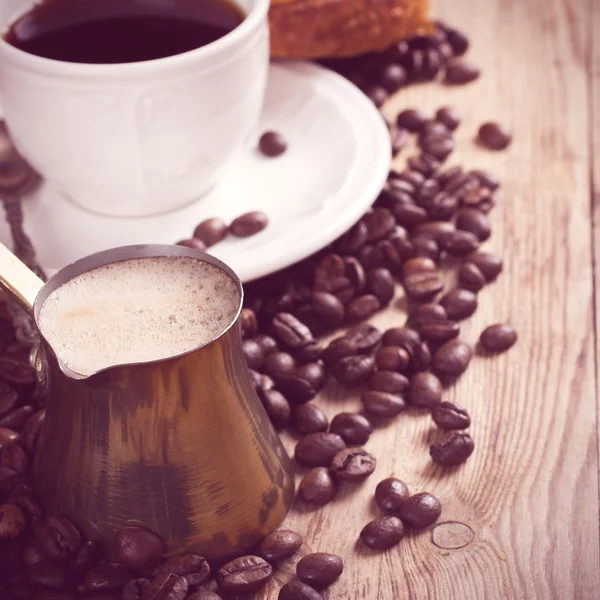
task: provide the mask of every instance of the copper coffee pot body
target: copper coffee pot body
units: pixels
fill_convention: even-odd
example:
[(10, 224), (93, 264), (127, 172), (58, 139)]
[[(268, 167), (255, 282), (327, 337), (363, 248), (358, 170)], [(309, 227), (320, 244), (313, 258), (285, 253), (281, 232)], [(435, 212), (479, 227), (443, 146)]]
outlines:
[[(116, 531), (127, 525), (140, 525), (158, 533), (167, 543), (169, 555), (193, 551), (215, 560), (248, 550), (282, 522), (293, 500), (294, 489), (292, 465), (250, 382), (242, 350), (239, 310), (234, 322), (220, 337), (203, 347), (181, 356), (158, 361), (113, 367), (86, 378), (73, 374), (63, 365), (43, 338), (37, 365), (49, 393), (46, 421), (33, 466), (34, 481), (47, 513), (68, 515), (87, 537), (109, 547)], [(186, 248), (167, 246), (138, 246), (107, 251), (84, 259), (60, 271), (41, 289), (34, 306), (36, 322), (43, 302), (52, 291), (75, 276), (108, 263), (133, 258), (160, 256), (189, 256), (210, 262), (226, 270), (239, 284), (241, 309), (242, 287), (233, 273), (224, 265), (210, 256)]]

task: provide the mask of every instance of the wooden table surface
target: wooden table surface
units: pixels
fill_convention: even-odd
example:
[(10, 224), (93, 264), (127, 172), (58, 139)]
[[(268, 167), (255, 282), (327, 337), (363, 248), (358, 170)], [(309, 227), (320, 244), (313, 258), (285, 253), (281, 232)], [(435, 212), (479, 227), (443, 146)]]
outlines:
[[(600, 44), (593, 36), (600, 34), (600, 2), (585, 0), (434, 0), (433, 13), (468, 32), (473, 43), (468, 58), (483, 68), (481, 80), (453, 90), (433, 83), (400, 91), (384, 109), (391, 116), (404, 107), (418, 106), (432, 112), (442, 104), (454, 104), (465, 118), (457, 136), (458, 150), (453, 160), (494, 171), (503, 181), (499, 205), (492, 214), (493, 236), (485, 247), (504, 256), (505, 271), (498, 281), (480, 293), (480, 309), (462, 328), (464, 338), (474, 343), (485, 325), (507, 321), (519, 331), (519, 345), (497, 359), (476, 358), (458, 384), (446, 392), (446, 399), (460, 403), (470, 410), (476, 452), (464, 466), (452, 472), (432, 465), (427, 449), (435, 433), (429, 416), (406, 414), (373, 435), (366, 447), (378, 458), (377, 472), (362, 485), (344, 487), (335, 501), (319, 511), (296, 506), (284, 524), (306, 536), (304, 552), (327, 551), (343, 556), (346, 572), (324, 597), (331, 599), (391, 600), (590, 600), (600, 598), (598, 439), (595, 310), (595, 251), (600, 243), (600, 189)], [(473, 542), (458, 550), (434, 546), (431, 530), (404, 539), (398, 547), (386, 552), (367, 551), (355, 545), (362, 526), (379, 514), (371, 497), (378, 481), (393, 474), (407, 482), (413, 492), (429, 490), (443, 501), (442, 520), (464, 524), (474, 532)], [(477, 148), (472, 140), (479, 123), (495, 119), (513, 128), (515, 141), (507, 152), (495, 153)], [(358, 397), (336, 388), (321, 395), (317, 402), (331, 416), (344, 409), (359, 409)], [(372, 319), (381, 328), (403, 324), (405, 314), (396, 306)], [(467, 529), (455, 524), (444, 538), (453, 543)], [(277, 585), (271, 585), (256, 598), (272, 600), (277, 597)], [(290, 563), (277, 577), (285, 582), (294, 567)]]

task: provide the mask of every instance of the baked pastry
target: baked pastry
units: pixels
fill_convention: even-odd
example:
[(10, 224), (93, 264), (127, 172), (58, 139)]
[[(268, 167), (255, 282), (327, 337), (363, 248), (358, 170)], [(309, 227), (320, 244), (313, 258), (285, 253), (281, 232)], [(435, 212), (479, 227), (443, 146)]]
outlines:
[(428, 17), (428, 0), (271, 0), (270, 17), (271, 41), (271, 55), (276, 58), (337, 58), (354, 56), (373, 51), (381, 51), (399, 40), (430, 31), (431, 27)]

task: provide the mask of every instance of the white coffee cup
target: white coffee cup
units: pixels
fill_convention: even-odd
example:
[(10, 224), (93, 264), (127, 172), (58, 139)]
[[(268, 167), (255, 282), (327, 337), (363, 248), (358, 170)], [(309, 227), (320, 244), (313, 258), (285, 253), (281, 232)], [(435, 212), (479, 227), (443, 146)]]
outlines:
[[(47, 181), (73, 202), (89, 211), (116, 216), (140, 216), (163, 213), (196, 201), (213, 186), (228, 161), (257, 125), (263, 105), (268, 70), (269, 48), (267, 14), (270, 0), (236, 0), (248, 16), (237, 28), (211, 44), (183, 54), (157, 60), (126, 64), (94, 65), (70, 63), (41, 58), (24, 52), (0, 39), (0, 105), (15, 145)], [(36, 4), (35, 0), (0, 0), (0, 34), (6, 32), (12, 22)], [(170, 0), (146, 0), (155, 3)]]

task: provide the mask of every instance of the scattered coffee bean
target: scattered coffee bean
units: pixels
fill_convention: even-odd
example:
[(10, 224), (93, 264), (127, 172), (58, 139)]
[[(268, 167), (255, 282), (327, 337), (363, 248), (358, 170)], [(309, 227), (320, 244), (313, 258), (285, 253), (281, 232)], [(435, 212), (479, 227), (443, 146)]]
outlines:
[(413, 170), (421, 173), (427, 177), (433, 176), (440, 166), (440, 162), (434, 157), (426, 153), (422, 153), (418, 156), (409, 158), (408, 163), (409, 167)]
[(277, 157), (286, 152), (288, 146), (286, 141), (281, 134), (273, 131), (267, 131), (260, 137), (259, 144), (259, 148), (262, 154), (269, 157)]
[(293, 374), (296, 368), (296, 364), (294, 359), (290, 354), (283, 352), (275, 352), (268, 355), (264, 360), (264, 369), (265, 373), (276, 380), (283, 377)]
[(287, 558), (296, 552), (303, 545), (303, 539), (301, 535), (291, 530), (277, 530), (266, 537), (260, 545), (260, 554), (266, 560), (270, 562), (276, 562)]
[(232, 235), (242, 238), (253, 236), (266, 228), (268, 224), (268, 217), (263, 213), (258, 211), (254, 211), (245, 214), (235, 219), (231, 224), (229, 229)]
[(381, 302), (377, 297), (371, 294), (365, 294), (355, 299), (347, 306), (346, 315), (347, 319), (353, 322), (366, 320), (381, 308)]
[(287, 349), (291, 351), (295, 351), (308, 344), (314, 342), (314, 338), (309, 328), (300, 321), (293, 315), (289, 313), (281, 312), (274, 317), (271, 323), (271, 328), (275, 338)]
[(382, 86), (378, 85), (373, 86), (369, 87), (366, 93), (369, 98), (378, 109), (385, 103), (388, 98), (388, 94), (386, 90)]
[(474, 451), (474, 442), (468, 433), (453, 430), (445, 433), (436, 443), (431, 446), (430, 451), (431, 458), (440, 465), (445, 466), (456, 466), (466, 461)]
[(324, 387), (325, 381), (325, 372), (323, 366), (318, 362), (310, 362), (297, 367), (295, 372), (296, 376), (307, 381), (315, 390), (319, 391)]
[(203, 242), (207, 248), (218, 243), (227, 235), (228, 228), (225, 222), (219, 218), (209, 218), (199, 224), (194, 231), (194, 238)]
[(491, 228), (488, 217), (479, 210), (472, 208), (464, 208), (457, 211), (456, 222), (457, 229), (468, 231), (472, 233), (481, 241), (487, 240), (491, 234)]
[(392, 63), (385, 67), (380, 77), (379, 83), (388, 93), (393, 94), (406, 84), (408, 79), (407, 72), (401, 65)]
[(313, 588), (300, 580), (295, 578), (283, 586), (279, 591), (278, 600), (322, 600), (322, 596)]
[(419, 331), (423, 339), (432, 344), (443, 344), (448, 341), (457, 337), (461, 331), (458, 322), (448, 320), (444, 322), (434, 323), (425, 323), (419, 327)]
[(462, 33), (455, 29), (449, 28), (446, 32), (446, 39), (452, 48), (453, 53), (456, 57), (465, 54), (469, 47), (469, 42), (467, 38)]
[(420, 140), (420, 146), (423, 151), (424, 152), (442, 162), (452, 153), (455, 147), (455, 143), (451, 135), (430, 134)]
[(295, 451), (295, 457), (297, 462), (305, 466), (313, 467), (318, 466), (329, 466), (336, 453), (345, 448), (345, 444), (343, 439), (339, 435), (331, 433), (314, 433), (305, 436), (297, 443)]
[(338, 480), (354, 482), (362, 481), (371, 475), (375, 470), (377, 463), (376, 458), (362, 448), (345, 448), (337, 453), (334, 457), (331, 463), (330, 469), (332, 473)]
[(374, 520), (367, 524), (362, 530), (360, 534), (361, 541), (369, 548), (379, 550), (384, 550), (392, 547), (398, 544), (405, 534), (404, 526), (401, 520), (394, 516), (385, 516)]
[(449, 430), (458, 430), (467, 429), (470, 425), (471, 421), (468, 412), (463, 408), (455, 404), (448, 402), (442, 402), (433, 408), (431, 414), (435, 424), (442, 429)]
[(340, 383), (342, 383), (349, 387), (358, 387), (366, 383), (375, 370), (375, 363), (374, 358), (370, 356), (359, 355), (357, 356), (349, 356), (341, 359), (333, 365), (332, 373)]
[(444, 83), (452, 85), (462, 85), (473, 81), (480, 76), (480, 70), (476, 67), (468, 63), (453, 61), (447, 65)]
[(60, 561), (67, 560), (76, 555), (81, 546), (81, 538), (79, 532), (69, 520), (65, 517), (48, 517), (43, 522), (36, 525), (34, 529), (34, 534), (41, 549), (51, 559)]
[(338, 338), (332, 341), (324, 351), (321, 357), (324, 363), (329, 366), (334, 364), (343, 358), (355, 355), (358, 350), (356, 342), (343, 336), (342, 338)]
[(295, 407), (292, 414), (292, 422), (295, 429), (304, 436), (312, 433), (318, 433), (327, 431), (328, 425), (327, 417), (323, 411), (311, 402)]
[(309, 471), (302, 479), (299, 485), (298, 492), (299, 496), (304, 502), (320, 506), (327, 504), (335, 497), (336, 487), (328, 468), (322, 467), (318, 467)]
[(195, 238), (185, 239), (179, 241), (176, 245), (193, 249), (203, 252), (207, 251), (207, 246), (201, 241)]
[(435, 263), (430, 258), (414, 258), (405, 262), (403, 268), (403, 281), (405, 290), (408, 296), (415, 300), (429, 300), (443, 289), (444, 283)]
[(409, 133), (406, 129), (399, 127), (394, 127), (390, 133), (391, 140), (392, 154), (394, 157), (401, 152), (408, 142), (409, 138)]
[(427, 372), (422, 372), (414, 375), (411, 379), (407, 397), (408, 402), (414, 406), (429, 408), (433, 407), (441, 402), (442, 392), (442, 387), (441, 383), (437, 377), (431, 373)]
[(300, 404), (308, 402), (316, 396), (317, 391), (309, 381), (294, 374), (290, 375), (277, 378), (277, 387), (285, 397), (286, 399), (295, 404)]
[[(119, 563), (101, 563), (90, 569), (85, 575), (83, 583), (84, 589), (89, 592), (99, 592), (109, 590), (116, 590), (123, 587), (132, 577), (132, 573)], [(186, 593), (187, 591), (187, 583), (186, 585)]]
[(427, 211), (422, 207), (412, 204), (400, 204), (400, 203), (392, 207), (392, 211), (397, 221), (397, 223), (410, 230), (418, 225), (427, 221), (428, 217)]
[(289, 421), (291, 413), (291, 409), (288, 400), (280, 391), (273, 389), (259, 389), (258, 394), (265, 410), (275, 428), (280, 428), (285, 426)]
[(433, 369), (439, 374), (443, 376), (459, 376), (466, 370), (472, 357), (472, 349), (470, 345), (459, 339), (454, 339), (441, 346), (433, 355)]
[(488, 283), (494, 281), (503, 269), (503, 262), (501, 258), (489, 253), (479, 252), (469, 257), (469, 261), (477, 267), (483, 275)]
[(399, 396), (384, 392), (376, 391), (365, 391), (362, 396), (362, 400), (365, 411), (370, 414), (377, 417), (389, 418), (394, 417), (404, 410), (406, 405), (403, 399)]
[(211, 576), (210, 566), (205, 558), (199, 555), (193, 554), (187, 554), (171, 558), (164, 562), (154, 569), (153, 574), (156, 577), (162, 574), (174, 574), (182, 576), (186, 581), (190, 587), (201, 585), (210, 580)]
[(262, 348), (264, 356), (266, 357), (278, 350), (278, 346), (276, 340), (270, 336), (262, 334), (254, 337), (254, 341)]
[(443, 296), (440, 300), (440, 304), (445, 308), (449, 318), (458, 321), (466, 319), (473, 315), (477, 309), (478, 303), (477, 297), (474, 292), (464, 289), (459, 288), (450, 291)]
[(400, 347), (406, 350), (411, 357), (417, 345), (421, 344), (421, 340), (418, 332), (413, 329), (406, 327), (397, 327), (386, 330), (382, 338), (383, 347), (393, 346)]
[(501, 353), (511, 348), (516, 342), (518, 337), (516, 331), (508, 325), (500, 324), (496, 324), (486, 328), (482, 333), (480, 337), (480, 342), (483, 347), (490, 352)]
[(325, 292), (314, 292), (312, 298), (312, 307), (316, 315), (328, 325), (333, 328), (340, 326), (343, 322), (345, 317), (345, 307), (335, 295)]
[(367, 227), (367, 242), (375, 242), (380, 240), (387, 236), (394, 228), (396, 224), (395, 218), (389, 209), (385, 208), (374, 208), (363, 217), (363, 221)]
[(24, 515), (20, 508), (12, 504), (2, 504), (0, 507), (0, 540), (15, 538), (21, 535), (25, 530), (27, 523)]
[(420, 131), (425, 125), (429, 118), (421, 111), (417, 109), (406, 109), (398, 114), (396, 122), (399, 127), (402, 127), (413, 133)]
[(378, 484), (375, 491), (375, 498), (378, 505), (384, 512), (388, 512), (397, 513), (400, 509), (402, 505), (410, 496), (409, 489), (405, 483), (395, 478), (387, 478)]
[(270, 564), (260, 557), (256, 556), (243, 556), (228, 563), (219, 569), (216, 575), (217, 584), (222, 591), (231, 594), (249, 594), (257, 591), (264, 586), (271, 577), (273, 569)]
[(340, 413), (332, 419), (330, 429), (331, 433), (337, 434), (344, 439), (345, 443), (349, 445), (364, 445), (368, 440), (372, 432), (372, 426), (368, 419), (363, 415), (351, 413)]
[(384, 370), (379, 370), (373, 374), (369, 382), (369, 389), (376, 391), (385, 392), (393, 394), (401, 394), (405, 392), (409, 385), (409, 381), (407, 377), (397, 372)]
[(113, 547), (114, 556), (126, 567), (135, 571), (142, 571), (152, 569), (159, 563), (162, 556), (166, 552), (166, 547), (162, 539), (154, 533), (146, 529), (138, 527), (127, 527), (118, 531), (114, 538)]
[(468, 289), (476, 293), (482, 289), (486, 285), (486, 280), (479, 268), (474, 263), (467, 261), (461, 265), (458, 276), (459, 280), (459, 285), (463, 288)]
[(187, 596), (189, 586), (185, 578), (172, 573), (166, 573), (158, 576), (145, 590), (141, 600), (184, 600)]
[(459, 115), (457, 111), (452, 107), (446, 106), (441, 108), (436, 112), (435, 119), (439, 122), (446, 126), (450, 131), (456, 130), (460, 124), (461, 120)]
[(410, 356), (404, 348), (395, 346), (388, 346), (378, 349), (375, 355), (375, 360), (377, 367), (381, 370), (400, 372), (404, 372), (408, 367), (410, 360)]
[(338, 556), (333, 554), (319, 552), (304, 556), (297, 564), (296, 569), (298, 577), (305, 583), (311, 586), (319, 589), (330, 586), (340, 577), (343, 571), (344, 567), (342, 559)]
[(499, 124), (494, 122), (487, 122), (480, 126), (478, 133), (478, 141), (487, 148), (493, 150), (502, 150), (508, 147), (512, 140), (512, 135), (506, 128)]
[(409, 497), (401, 506), (399, 510), (399, 515), (404, 524), (410, 526), (418, 528), (423, 528), (432, 524), (440, 517), (442, 510), (441, 504), (437, 498), (427, 492), (423, 492)]
[(472, 174), (477, 177), (481, 185), (485, 187), (491, 191), (495, 191), (500, 186), (500, 182), (495, 176), (490, 173), (486, 171), (480, 170), (473, 170)]
[(441, 234), (438, 239), (440, 245), (449, 255), (457, 257), (462, 257), (477, 250), (480, 244), (479, 238), (472, 233), (467, 231), (457, 230), (450, 233)]
[(264, 354), (261, 346), (251, 339), (246, 339), (242, 341), (242, 348), (247, 366), (251, 369), (258, 370), (262, 369), (264, 361)]
[(378, 346), (382, 339), (382, 335), (380, 331), (370, 324), (366, 323), (366, 324), (357, 325), (348, 331), (345, 336), (345, 339), (350, 340), (356, 344), (356, 352), (364, 354), (369, 353)]

